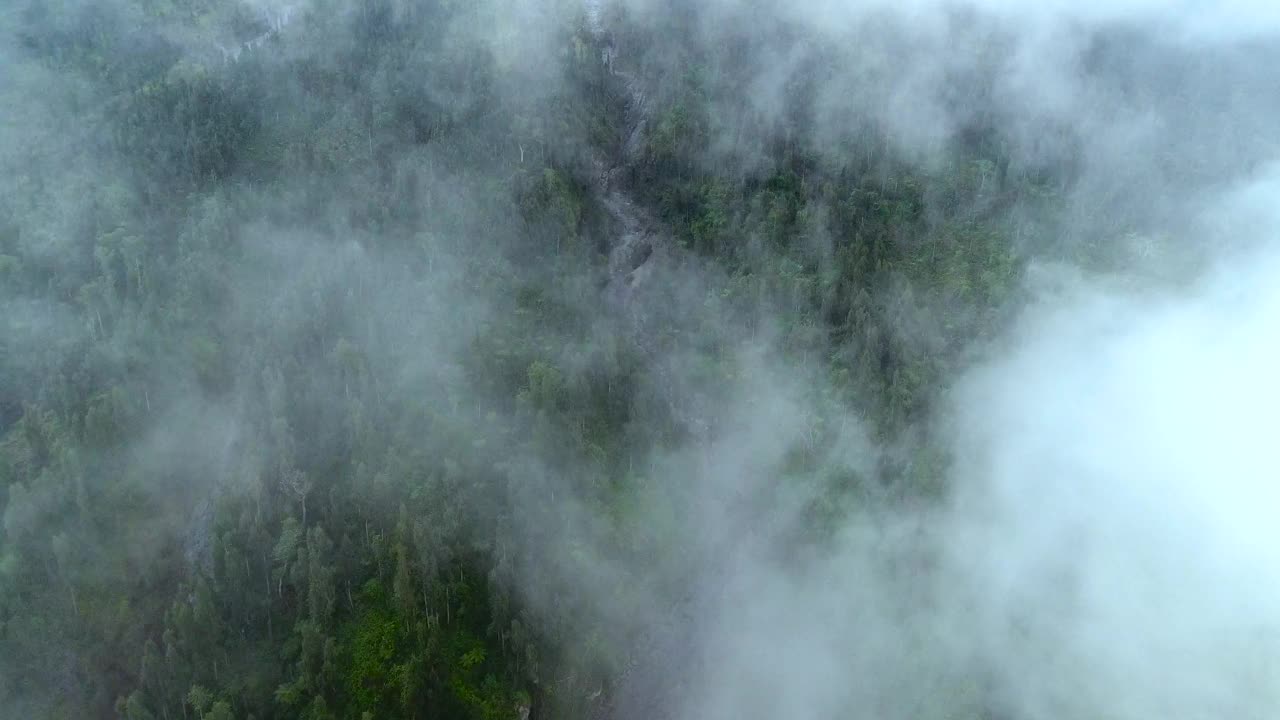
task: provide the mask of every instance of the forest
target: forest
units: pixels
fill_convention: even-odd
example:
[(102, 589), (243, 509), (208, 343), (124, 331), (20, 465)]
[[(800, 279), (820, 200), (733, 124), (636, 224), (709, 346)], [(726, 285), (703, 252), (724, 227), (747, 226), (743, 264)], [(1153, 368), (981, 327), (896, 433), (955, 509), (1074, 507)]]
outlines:
[(1185, 18), (1122, 0), (1114, 10), (1008, 9), (1008, 3), (721, 0), (13, 0), (0, 14), (0, 717), (145, 720), (362, 719), (584, 720), (861, 717), (969, 720), (1275, 716), (1280, 692), (1268, 663), (1280, 659), (1280, 578), (1251, 572), (1280, 544), (1249, 511), (1269, 500), (1266, 406), (1276, 398), (1271, 198), (1265, 172), (1280, 146), (1277, 17), (1236, 4)]

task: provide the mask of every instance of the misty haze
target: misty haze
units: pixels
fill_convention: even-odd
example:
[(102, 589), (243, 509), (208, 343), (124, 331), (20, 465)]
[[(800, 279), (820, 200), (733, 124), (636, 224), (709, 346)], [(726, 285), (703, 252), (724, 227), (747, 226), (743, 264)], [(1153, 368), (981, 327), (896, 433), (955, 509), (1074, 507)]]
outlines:
[(1280, 715), (1280, 3), (1256, 0), (0, 0), (0, 720), (104, 718), (146, 720), (1272, 720)]

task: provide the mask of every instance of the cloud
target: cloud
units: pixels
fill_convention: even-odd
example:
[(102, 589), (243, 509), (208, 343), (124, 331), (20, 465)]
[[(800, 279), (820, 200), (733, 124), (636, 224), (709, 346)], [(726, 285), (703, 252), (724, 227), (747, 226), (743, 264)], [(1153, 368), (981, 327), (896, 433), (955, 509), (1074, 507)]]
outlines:
[[(1273, 520), (1280, 493), (1274, 470), (1274, 410), (1280, 403), (1274, 369), (1280, 361), (1280, 287), (1273, 282), (1280, 265), (1280, 224), (1272, 223), (1257, 245), (1220, 256), (1213, 268), (1184, 286), (1132, 286), (1044, 266), (1019, 320), (957, 384), (944, 418), (944, 436), (954, 458), (951, 499), (940, 508), (882, 511), (869, 504), (849, 514), (835, 541), (812, 553), (796, 552), (768, 530), (792, 518), (784, 501), (771, 506), (771, 523), (758, 524), (733, 501), (745, 494), (777, 492), (770, 469), (799, 419), (777, 402), (739, 407), (737, 422), (703, 468), (690, 539), (723, 533), (701, 553), (686, 551), (700, 599), (686, 606), (680, 642), (666, 649), (674, 718), (823, 718), (841, 715), (905, 718), (1008, 717), (1035, 720), (1070, 718), (1271, 717), (1280, 707), (1280, 693), (1268, 678), (1280, 656), (1280, 537)], [(1275, 187), (1265, 180), (1219, 198), (1216, 207), (1236, 207)], [(642, 697), (621, 717), (639, 717), (652, 710)]]
[[(642, 353), (641, 384), (693, 431), (683, 447), (639, 453), (623, 509), (608, 517), (575, 482), (592, 468), (558, 466), (556, 441), (509, 449), (514, 542), (527, 564), (511, 572), (525, 602), (554, 617), (567, 594), (583, 604), (582, 628), (603, 617), (646, 668), (622, 681), (615, 709), (621, 718), (673, 713), (682, 718), (941, 718), (999, 710), (1020, 718), (1271, 717), (1280, 702), (1266, 675), (1280, 649), (1280, 534), (1272, 529), (1276, 502), (1271, 414), (1280, 404), (1279, 272), (1275, 178), (1260, 174), (1279, 146), (1272, 37), (1280, 33), (1280, 10), (1263, 3), (931, 1), (775, 3), (726, 0), (702, 5), (693, 37), (710, 56), (728, 40), (744, 40), (741, 55), (723, 65), (742, 85), (709, 101), (723, 122), (705, 161), (738, 152), (759, 163), (764, 139), (797, 117), (796, 132), (824, 159), (867, 123), (881, 128), (898, 150), (928, 169), (945, 166), (947, 142), (983, 122), (1000, 131), (1024, 166), (1079, 163), (1060, 226), (1065, 237), (1105, 242), (1132, 231), (1189, 245), (1216, 263), (1206, 271), (1134, 282), (1153, 268), (1112, 267), (1107, 279), (1045, 265), (1017, 322), (961, 378), (939, 417), (954, 495), (943, 508), (887, 508), (867, 485), (893, 447), (875, 447), (861, 417), (837, 401), (821, 369), (785, 356), (780, 338), (749, 330), (708, 298), (727, 281), (712, 267), (687, 262), (640, 298), (663, 337)], [(507, 203), (483, 204), (490, 168), (450, 172), (451, 156), (391, 139), (385, 175), (409, 190), (385, 202), (433, 215), (397, 252), (378, 248), (389, 239), (343, 222), (376, 183), (341, 176), (309, 190), (285, 177), (280, 195), (312, 193), (337, 238), (277, 223), (220, 220), (234, 199), (213, 198), (178, 223), (194, 237), (244, 236), (246, 249), (224, 279), (235, 296), (217, 317), (238, 384), (225, 409), (181, 401), (165, 426), (132, 449), (169, 477), (184, 463), (230, 468), (231, 441), (280, 414), (286, 374), (315, 428), (298, 445), (321, 458), (355, 432), (340, 422), (354, 383), (369, 375), (391, 385), (363, 390), (370, 405), (400, 391), (424, 406), (451, 407), (464, 431), (509, 426), (518, 438), (546, 429), (543, 416), (468, 412), (485, 404), (459, 363), (482, 327), (520, 310), (496, 284), (529, 279), (500, 251), (523, 231)], [(443, 39), (451, 65), (408, 65), (406, 87), (435, 89), (442, 107), (478, 104), (488, 93), (560, 133), (538, 104), (566, 91), (555, 60), (574, 4), (526, 2), (463, 11)], [(52, 94), (37, 91), (55, 73), (29, 61), (0, 84), (0, 98), (32, 98), (0, 122), (3, 210), (40, 222), (20, 240), (57, 267), (86, 184), (106, 170), (74, 157), (50, 136), (87, 91), (63, 77)], [(227, 21), (206, 37), (176, 20), (167, 40), (215, 66), (214, 42), (254, 42), (278, 32), (283, 53), (326, 60), (332, 47), (305, 34), (321, 3), (252, 2), (246, 29)], [(72, 307), (0, 298), (0, 308), (15, 312), (0, 350), (27, 359), (87, 333)], [(558, 372), (588, 374), (613, 345), (644, 345), (573, 278), (555, 296), (599, 326), (583, 360), (567, 349), (543, 351)], [(374, 147), (374, 133), (355, 134), (356, 93), (331, 109), (316, 148)], [(855, 499), (832, 512), (836, 529), (817, 543), (799, 541), (826, 486), (845, 482)], [(451, 86), (472, 63), (493, 62), (498, 83)], [(525, 150), (519, 139), (486, 160), (506, 173)], [(435, 133), (420, 97), (393, 107)], [(38, 163), (54, 193), (44, 196), (16, 170)], [(679, 63), (664, 41), (647, 58), (673, 74)], [(670, 8), (650, 0), (626, 4), (643, 22)], [(723, 345), (723, 367), (707, 368), (699, 343)], [(586, 140), (569, 132), (546, 141), (569, 154)], [(155, 370), (193, 393), (187, 368)], [(103, 184), (103, 207), (134, 213)], [(219, 347), (204, 337), (198, 356), (220, 360)], [(632, 532), (638, 547), (610, 545)], [(21, 54), (3, 43), (0, 60)]]
[[(667, 694), (678, 718), (972, 717), (1060, 718), (1271, 717), (1280, 703), (1266, 676), (1280, 656), (1279, 535), (1270, 521), (1280, 489), (1274, 478), (1270, 413), (1280, 402), (1273, 369), (1279, 360), (1280, 224), (1276, 219), (1275, 140), (1261, 38), (1280, 32), (1278, 12), (1264, 5), (1054, 4), (976, 3), (977, 21), (957, 24), (943, 3), (766, 5), (726, 2), (707, 6), (702, 38), (711, 47), (736, 35), (747, 36), (748, 102), (753, 111), (779, 115), (790, 98), (782, 88), (806, 71), (813, 40), (844, 40), (833, 71), (814, 80), (828, 124), (808, 139), (837, 133), (862, 112), (889, 124), (902, 148), (936, 162), (940, 143), (978, 109), (1019, 144), (1013, 156), (1051, 162), (1078, 151), (1082, 168), (1061, 223), (1068, 240), (1110, 243), (1135, 227), (1158, 235), (1162, 253), (1142, 250), (1100, 276), (1042, 263), (1028, 278), (1029, 306), (956, 382), (950, 405), (936, 418), (952, 458), (952, 497), (943, 511), (853, 512), (835, 545), (797, 561), (770, 538), (754, 543), (727, 499), (742, 480), (734, 462), (769, 468), (761, 459), (732, 452), (698, 479), (710, 490), (690, 522), (705, 528), (735, 528), (706, 556), (691, 555), (691, 575), (705, 578), (676, 649), (668, 649)], [(990, 77), (989, 94), (945, 102), (948, 84), (965, 75)], [(806, 28), (794, 45), (772, 40), (778, 18)], [(1079, 144), (1072, 151), (1040, 136), (1057, 123)], [(876, 14), (893, 33), (853, 44)], [(1166, 274), (1186, 250), (1208, 266)], [(739, 428), (752, 428), (754, 408), (741, 408)], [(653, 714), (642, 698), (623, 717)], [(739, 447), (770, 448), (746, 431)], [(787, 428), (783, 412), (770, 428)]]
[[(1090, 283), (1044, 297), (1026, 312), (1005, 353), (968, 376), (956, 396), (954, 416), (958, 496), (944, 541), (977, 611), (970, 617), (977, 645), (999, 670), (1004, 690), (1022, 717), (1268, 717), (1276, 712), (1280, 697), (1263, 677), (1280, 655), (1279, 536), (1269, 518), (1280, 493), (1273, 469), (1270, 412), (1280, 400), (1272, 369), (1280, 359), (1280, 337), (1273, 324), (1280, 310), (1278, 225), (1272, 224), (1255, 247), (1218, 258), (1217, 267), (1190, 286), (1145, 293), (1102, 289)], [(1226, 199), (1228, 208), (1274, 185), (1264, 182)]]

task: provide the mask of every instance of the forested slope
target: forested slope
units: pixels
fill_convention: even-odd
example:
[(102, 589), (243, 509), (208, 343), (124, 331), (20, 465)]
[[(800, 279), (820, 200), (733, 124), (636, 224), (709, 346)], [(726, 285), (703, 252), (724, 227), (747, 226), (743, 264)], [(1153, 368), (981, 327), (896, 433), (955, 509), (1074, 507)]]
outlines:
[[(805, 20), (732, 5), (658, 1), (589, 9), (574, 2), (309, 2), (292, 5), (195, 0), (121, 0), (117, 2), (18, 2), (1, 11), (0, 136), (0, 714), (5, 717), (238, 718), (660, 718), (690, 713), (687, 696), (718, 660), (702, 635), (731, 592), (758, 592), (742, 562), (801, 569), (853, 540), (884, 549), (871, 564), (904, 605), (912, 604), (931, 551), (885, 517), (928, 520), (949, 498), (951, 453), (938, 421), (953, 381), (997, 342), (1024, 300), (1029, 257), (1108, 269), (1157, 229), (1149, 214), (1088, 179), (1085, 129), (1050, 115), (1014, 114), (997, 87), (1006, 30), (961, 13), (946, 20), (948, 36), (987, 49), (948, 71), (934, 106), (894, 109), (905, 57), (924, 51), (889, 15), (857, 18), (853, 36), (815, 33)], [(984, 667), (921, 660), (922, 686), (899, 696), (932, 696), (955, 717), (995, 717)], [(1091, 42), (1081, 72), (1106, 89), (1145, 73), (1105, 61), (1107, 37)], [(935, 708), (904, 705), (903, 717), (942, 717)], [(1198, 183), (1219, 180), (1207, 161)]]

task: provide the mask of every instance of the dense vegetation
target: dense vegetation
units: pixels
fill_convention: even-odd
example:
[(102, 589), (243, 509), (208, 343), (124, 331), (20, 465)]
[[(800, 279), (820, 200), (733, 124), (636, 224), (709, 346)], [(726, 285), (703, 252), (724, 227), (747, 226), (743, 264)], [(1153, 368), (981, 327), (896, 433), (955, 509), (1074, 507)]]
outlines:
[[(931, 438), (931, 408), (1014, 303), (1025, 256), (1072, 180), (1067, 161), (1046, 169), (1018, 158), (996, 122), (977, 117), (948, 136), (935, 162), (919, 163), (867, 118), (854, 118), (833, 138), (803, 111), (813, 87), (784, 87), (775, 114), (756, 105), (749, 28), (727, 28), (722, 43), (699, 38), (690, 8), (611, 18), (606, 38), (568, 3), (505, 22), (497, 2), (316, 2), (277, 22), (233, 2), (140, 0), (121, 4), (32, 2), (5, 13), (6, 105), (25, 105), (7, 126), (0, 237), (0, 704), (11, 717), (232, 718), (582, 718), (605, 712), (613, 687), (639, 661), (645, 630), (637, 604), (679, 597), (681, 504), (698, 476), (691, 464), (661, 460), (714, 441), (748, 368), (739, 352), (753, 342), (809, 380), (813, 425), (771, 472), (780, 484), (806, 488), (803, 527), (788, 529), (781, 553), (819, 545), (853, 508), (931, 502), (945, 494), (945, 450)], [(601, 301), (616, 224), (600, 193), (598, 159), (621, 165), (619, 184), (665, 238), (664, 263), (622, 308)], [(881, 453), (863, 467), (834, 452), (842, 415), (861, 417)], [(813, 63), (850, 61), (835, 47), (816, 50)], [(623, 147), (642, 110), (638, 148)], [(800, 45), (783, 27), (770, 42)]]

